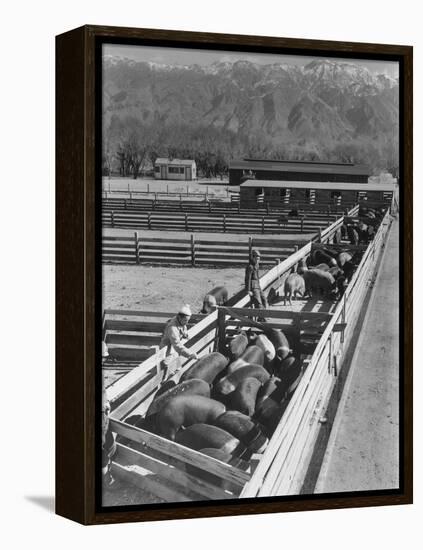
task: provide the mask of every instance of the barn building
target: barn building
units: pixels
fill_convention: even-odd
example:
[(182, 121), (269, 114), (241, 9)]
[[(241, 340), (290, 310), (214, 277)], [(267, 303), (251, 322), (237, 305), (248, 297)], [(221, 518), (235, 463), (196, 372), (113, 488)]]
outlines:
[(161, 158), (157, 158), (155, 162), (155, 169), (154, 171), (155, 179), (174, 180), (179, 180), (190, 181), (197, 178), (197, 173), (196, 162), (193, 160), (177, 159)]
[(332, 205), (349, 207), (358, 203), (365, 202), (370, 205), (390, 205), (393, 200), (397, 200), (398, 186), (392, 183), (383, 183), (327, 182), (314, 183), (305, 181), (283, 181), (250, 179), (240, 185), (240, 208), (254, 208), (266, 206), (277, 208), (282, 208), (286, 205), (291, 205), (299, 207), (313, 205), (320, 207)]
[(249, 159), (231, 161), (229, 168), (229, 181), (230, 185), (240, 185), (244, 180), (254, 178), (258, 180), (278, 180), (312, 182), (326, 182), (367, 183), (370, 173), (369, 167), (362, 165), (358, 165), (350, 163), (335, 163), (292, 161)]

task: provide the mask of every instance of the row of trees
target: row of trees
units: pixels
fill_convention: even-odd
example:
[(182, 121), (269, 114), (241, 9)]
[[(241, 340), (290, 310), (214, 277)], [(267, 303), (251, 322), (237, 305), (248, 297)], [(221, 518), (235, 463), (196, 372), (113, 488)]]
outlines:
[(231, 159), (244, 157), (274, 160), (295, 160), (341, 162), (350, 162), (369, 165), (374, 175), (383, 171), (388, 171), (397, 178), (399, 161), (398, 140), (393, 136), (384, 143), (363, 140), (324, 145), (303, 139), (298, 141), (277, 145), (264, 134), (251, 137), (224, 129), (211, 127), (165, 126), (159, 123), (152, 125), (143, 124), (139, 118), (127, 116), (122, 119), (115, 114), (103, 130), (103, 175), (117, 173), (121, 176), (137, 178), (144, 172), (153, 169), (157, 157), (195, 159), (200, 177), (224, 177), (228, 172), (228, 167)]

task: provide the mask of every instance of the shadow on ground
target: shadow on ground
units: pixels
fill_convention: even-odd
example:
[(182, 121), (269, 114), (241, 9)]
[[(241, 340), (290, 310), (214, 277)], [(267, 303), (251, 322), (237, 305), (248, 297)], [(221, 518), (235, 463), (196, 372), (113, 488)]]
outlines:
[(24, 497), (28, 501), (42, 508), (51, 513), (55, 513), (55, 500), (54, 496), (28, 496), (28, 495)]

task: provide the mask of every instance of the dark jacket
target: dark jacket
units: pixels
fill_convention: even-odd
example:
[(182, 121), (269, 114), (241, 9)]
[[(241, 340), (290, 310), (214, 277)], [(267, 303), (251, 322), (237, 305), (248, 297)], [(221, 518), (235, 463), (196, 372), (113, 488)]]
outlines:
[(245, 289), (247, 292), (256, 289), (260, 289), (260, 285), (259, 281), (260, 279), (259, 268), (254, 263), (250, 262), (249, 263), (246, 268), (245, 277)]

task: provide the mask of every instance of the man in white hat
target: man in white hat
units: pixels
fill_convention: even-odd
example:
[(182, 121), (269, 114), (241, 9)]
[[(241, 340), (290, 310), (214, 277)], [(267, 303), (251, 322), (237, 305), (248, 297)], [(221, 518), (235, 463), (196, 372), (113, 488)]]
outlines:
[(170, 319), (166, 325), (160, 343), (159, 349), (166, 348), (166, 357), (177, 354), (190, 359), (197, 359), (198, 357), (196, 353), (191, 351), (184, 346), (182, 341), (188, 339), (188, 334), (187, 325), (192, 314), (189, 305), (183, 305), (179, 310), (177, 315)]
[(251, 255), (250, 260), (246, 268), (245, 277), (245, 289), (250, 297), (251, 301), (253, 307), (262, 308), (268, 308), (268, 302), (260, 286), (260, 275), (259, 271), (260, 257), (260, 250), (253, 248), (251, 251)]

